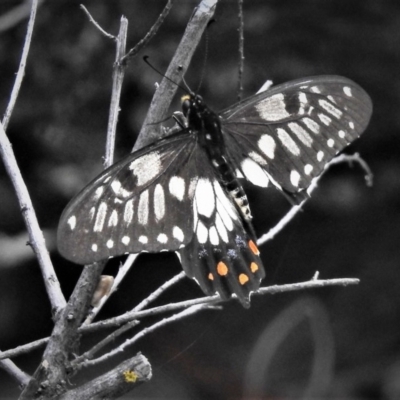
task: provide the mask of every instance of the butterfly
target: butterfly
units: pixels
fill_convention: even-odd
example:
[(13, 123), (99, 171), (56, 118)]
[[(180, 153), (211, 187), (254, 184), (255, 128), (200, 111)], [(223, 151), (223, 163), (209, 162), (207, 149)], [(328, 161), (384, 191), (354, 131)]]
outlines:
[(182, 97), (183, 122), (177, 132), (129, 155), (103, 172), (83, 189), (67, 206), (60, 219), (57, 238), (59, 252), (67, 259), (78, 264), (87, 264), (128, 253), (176, 251), (187, 275), (196, 280), (206, 295), (218, 293), (225, 301), (234, 293), (244, 306), (248, 306), (251, 293), (258, 290), (265, 273), (252, 223), (252, 217), (248, 200), (241, 183), (242, 179), (262, 188), (273, 186), (297, 203), (307, 197), (307, 190), (313, 179), (319, 176), (328, 162), (365, 130), (372, 112), (372, 103), (367, 93), (353, 81), (339, 76), (321, 76), (301, 79), (275, 86), (242, 101), (217, 114), (207, 107), (200, 95), (191, 93)]

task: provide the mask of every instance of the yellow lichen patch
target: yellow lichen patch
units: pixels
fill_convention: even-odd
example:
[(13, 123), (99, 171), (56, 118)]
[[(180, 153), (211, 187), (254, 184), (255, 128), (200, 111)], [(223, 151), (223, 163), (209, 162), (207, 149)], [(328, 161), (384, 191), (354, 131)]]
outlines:
[(245, 274), (241, 273), (243, 274), (240, 274), (238, 278), (241, 285), (243, 285), (249, 281), (249, 277)]
[(255, 255), (259, 255), (260, 253), (257, 246), (256, 245), (252, 240), (249, 240), (248, 244), (251, 250)]
[(127, 383), (135, 383), (137, 381), (138, 377), (138, 376), (134, 371), (128, 370), (123, 372), (124, 378)]
[(208, 275), (208, 279), (212, 281), (214, 280), (214, 277), (212, 273), (209, 273)]
[(258, 265), (254, 262), (252, 262), (250, 266), (251, 271), (254, 273), (258, 271), (259, 269)]
[(220, 261), (217, 266), (217, 270), (218, 274), (222, 276), (226, 276), (228, 273), (228, 268), (226, 264), (224, 262)]

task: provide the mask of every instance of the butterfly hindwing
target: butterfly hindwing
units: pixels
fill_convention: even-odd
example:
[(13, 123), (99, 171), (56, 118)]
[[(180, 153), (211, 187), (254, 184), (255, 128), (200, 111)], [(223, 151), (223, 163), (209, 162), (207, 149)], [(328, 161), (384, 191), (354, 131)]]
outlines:
[(313, 179), (321, 174), (325, 165), (339, 152), (362, 133), (369, 121), (372, 110), (372, 103), (365, 91), (352, 81), (342, 77), (332, 76), (322, 76), (303, 79), (276, 86), (239, 103), (221, 114), (223, 130), (228, 151), (246, 178), (255, 184), (265, 187), (269, 180), (279, 188), (289, 193), (296, 193), (307, 188)]
[(85, 264), (127, 253), (137, 253), (143, 251), (157, 252), (165, 249), (174, 250), (190, 241), (193, 233), (193, 217), (189, 185), (192, 180), (193, 185), (197, 172), (197, 165), (191, 161), (192, 153), (195, 149), (196, 143), (192, 135), (184, 132), (175, 137), (158, 142), (126, 157), (106, 170), (73, 199), (64, 212), (61, 218), (58, 231), (58, 249), (68, 259), (76, 263)]
[[(205, 293), (211, 295), (218, 292), (223, 299), (228, 299), (232, 292), (236, 294), (243, 305), (248, 306), (250, 292), (257, 290), (261, 280), (266, 275), (260, 258), (258, 249), (255, 243), (256, 239), (251, 237), (243, 225), (245, 223), (240, 216), (229, 196), (217, 180), (206, 178), (200, 178), (198, 184), (199, 195), (196, 193), (193, 204), (194, 222), (194, 233), (192, 241), (178, 251), (182, 266), (188, 276), (194, 278)], [(205, 207), (205, 201), (208, 197), (208, 203)]]

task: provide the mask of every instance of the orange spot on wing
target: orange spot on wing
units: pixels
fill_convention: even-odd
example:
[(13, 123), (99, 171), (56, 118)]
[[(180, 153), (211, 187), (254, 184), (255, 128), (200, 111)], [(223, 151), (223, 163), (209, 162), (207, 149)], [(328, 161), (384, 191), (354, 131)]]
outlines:
[(214, 280), (214, 277), (212, 273), (209, 273), (208, 275), (208, 279), (212, 281)]
[(240, 274), (238, 278), (241, 285), (243, 285), (249, 281), (249, 277), (245, 274), (241, 273), (243, 274)]
[(260, 253), (258, 248), (255, 243), (251, 240), (250, 239), (248, 243), (250, 250), (251, 248), (251, 250), (255, 255), (259, 255)]
[(224, 262), (220, 261), (217, 266), (217, 271), (219, 275), (224, 276), (228, 274), (228, 268), (226, 264)]
[(259, 269), (258, 265), (254, 262), (252, 262), (250, 266), (251, 271), (254, 273), (258, 271)]

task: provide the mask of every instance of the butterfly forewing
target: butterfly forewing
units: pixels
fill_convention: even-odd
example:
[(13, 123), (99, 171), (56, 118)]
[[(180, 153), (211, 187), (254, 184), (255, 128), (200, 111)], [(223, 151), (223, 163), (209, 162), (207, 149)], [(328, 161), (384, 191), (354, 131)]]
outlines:
[(307, 188), (315, 177), (320, 175), (325, 165), (339, 152), (361, 134), (368, 124), (372, 110), (372, 103), (365, 91), (353, 82), (345, 78), (334, 76), (322, 76), (302, 79), (277, 86), (250, 98), (227, 110), (221, 114), (223, 130), (229, 153), (248, 180), (261, 186), (266, 186), (266, 176), (278, 187), (289, 193), (295, 193)]
[(193, 233), (192, 194), (190, 184), (195, 185), (198, 174), (195, 159), (190, 159), (196, 144), (193, 135), (183, 132), (175, 137), (164, 140), (130, 155), (107, 170), (91, 183), (68, 205), (61, 218), (58, 231), (58, 249), (67, 259), (80, 264), (90, 263), (113, 256), (144, 251), (158, 252), (164, 249), (174, 250), (190, 241)]

